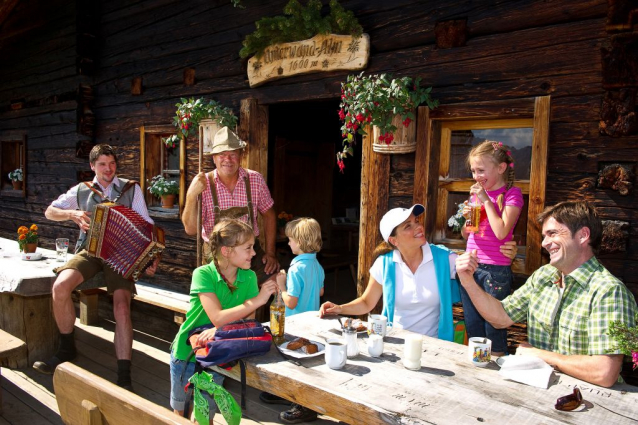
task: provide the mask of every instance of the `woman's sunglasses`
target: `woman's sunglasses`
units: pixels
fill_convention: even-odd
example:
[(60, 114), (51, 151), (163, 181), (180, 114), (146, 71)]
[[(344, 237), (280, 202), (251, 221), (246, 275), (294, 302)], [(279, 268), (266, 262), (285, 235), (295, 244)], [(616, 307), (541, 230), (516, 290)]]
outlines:
[(558, 398), (555, 405), (555, 409), (563, 411), (571, 411), (577, 408), (581, 405), (583, 400), (582, 395), (579, 389), (575, 387), (572, 394)]

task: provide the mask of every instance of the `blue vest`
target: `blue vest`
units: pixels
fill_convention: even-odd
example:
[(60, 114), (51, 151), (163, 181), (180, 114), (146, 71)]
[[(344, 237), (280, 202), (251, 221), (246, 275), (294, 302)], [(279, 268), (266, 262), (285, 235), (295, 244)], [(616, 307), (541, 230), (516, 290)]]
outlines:
[[(449, 256), (450, 252), (446, 247), (435, 245), (430, 245), (434, 263), (437, 283), (440, 299), (440, 313), (438, 333), (438, 338), (449, 341), (454, 341), (454, 330), (452, 304), (460, 301), (460, 293), (458, 281), (450, 276)], [(393, 251), (383, 255), (383, 282), (381, 282), (383, 289), (383, 307), (382, 314), (387, 318), (389, 323), (393, 322), (395, 299), (395, 295), (396, 285), (395, 280), (396, 274), (396, 266), (393, 260)]]

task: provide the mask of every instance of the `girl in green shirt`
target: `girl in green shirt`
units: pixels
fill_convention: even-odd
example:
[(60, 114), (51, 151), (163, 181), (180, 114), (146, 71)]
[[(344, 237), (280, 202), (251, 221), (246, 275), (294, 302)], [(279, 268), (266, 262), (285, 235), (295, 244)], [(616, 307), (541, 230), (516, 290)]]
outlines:
[[(186, 362), (192, 347), (187, 344), (188, 334), (192, 329), (209, 324), (219, 327), (236, 320), (254, 318), (256, 308), (266, 304), (272, 294), (277, 291), (277, 284), (273, 281), (266, 281), (259, 290), (255, 273), (250, 270), (251, 259), (255, 255), (253, 231), (248, 225), (238, 220), (223, 220), (216, 224), (210, 237), (212, 257), (209, 264), (194, 269), (190, 291), (190, 307), (172, 345), (170, 369), (171, 375), (171, 406), (177, 414), (183, 415), (186, 400), (190, 398), (192, 390), (187, 393), (184, 389), (195, 368), (195, 357)], [(210, 329), (201, 333), (197, 341), (197, 345), (203, 345), (214, 337), (215, 329)], [(222, 375), (212, 372), (215, 382), (221, 385), (224, 379)], [(211, 404), (211, 411), (214, 411), (214, 404)]]

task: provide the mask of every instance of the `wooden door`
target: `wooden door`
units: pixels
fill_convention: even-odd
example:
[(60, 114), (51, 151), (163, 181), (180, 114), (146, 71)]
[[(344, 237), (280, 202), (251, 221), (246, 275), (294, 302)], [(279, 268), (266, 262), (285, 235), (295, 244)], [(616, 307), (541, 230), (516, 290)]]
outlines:
[(295, 140), (277, 137), (275, 142), (273, 195), (277, 214), (282, 211), (292, 214), (296, 217), (304, 216), (316, 219), (320, 225), (324, 236), (328, 237), (331, 224), (332, 206), (332, 187), (333, 179), (334, 145), (332, 141), (324, 142)]

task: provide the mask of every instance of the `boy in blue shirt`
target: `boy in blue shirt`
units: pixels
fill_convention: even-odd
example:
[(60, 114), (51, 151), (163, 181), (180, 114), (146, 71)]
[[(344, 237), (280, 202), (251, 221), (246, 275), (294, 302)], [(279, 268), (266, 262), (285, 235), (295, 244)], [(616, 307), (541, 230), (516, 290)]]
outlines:
[(322, 245), (321, 230), (318, 222), (311, 218), (300, 218), (287, 223), (285, 233), (289, 240), (289, 245), (296, 256), (291, 262), (288, 275), (282, 270), (277, 277), (277, 282), (282, 293), (282, 297), (286, 306), (286, 317), (305, 312), (319, 310), (320, 298), (324, 292), (324, 284), (325, 272), (317, 260), (317, 252), (320, 251)]
[[(286, 317), (305, 312), (319, 310), (320, 298), (324, 292), (324, 284), (325, 272), (317, 260), (317, 252), (321, 250), (322, 242), (320, 224), (313, 218), (298, 218), (286, 224), (285, 233), (289, 240), (289, 245), (292, 251), (296, 256), (292, 261), (289, 268), (288, 274), (283, 270), (277, 275), (277, 283), (281, 291), (283, 300), (286, 306)], [(299, 404), (293, 403), (290, 409), (280, 413), (280, 420), (286, 423), (308, 422), (317, 419), (317, 413)]]

